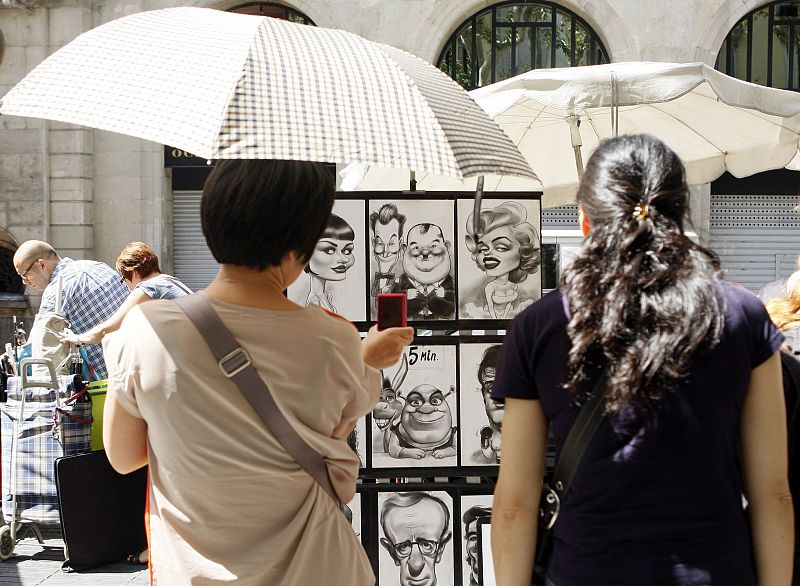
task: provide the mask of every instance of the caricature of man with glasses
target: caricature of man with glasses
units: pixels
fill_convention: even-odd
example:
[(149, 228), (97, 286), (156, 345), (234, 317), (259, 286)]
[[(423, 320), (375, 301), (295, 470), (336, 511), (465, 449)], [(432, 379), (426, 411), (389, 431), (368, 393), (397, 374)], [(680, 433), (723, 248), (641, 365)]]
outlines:
[(441, 561), (445, 546), (452, 536), (450, 528), (450, 512), (446, 504), (435, 496), (422, 492), (394, 493), (385, 500), (381, 513), (381, 525), (385, 536), (379, 540), (400, 570), (400, 586), (435, 586), (437, 582), (436, 565)]

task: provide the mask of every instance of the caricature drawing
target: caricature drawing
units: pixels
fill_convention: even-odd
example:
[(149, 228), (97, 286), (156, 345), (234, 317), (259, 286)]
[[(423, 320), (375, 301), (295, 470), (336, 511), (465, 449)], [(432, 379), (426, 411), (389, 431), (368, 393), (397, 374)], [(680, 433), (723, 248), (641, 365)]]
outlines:
[(364, 468), (364, 462), (361, 455), (360, 450), (360, 444), (358, 434), (358, 430), (354, 428), (352, 432), (347, 436), (346, 441), (348, 445), (358, 458), (359, 462), (359, 468)]
[(465, 559), (468, 564), (470, 570), (469, 581), (465, 582), (465, 586), (479, 586), (478, 537), (477, 533), (478, 529), (478, 519), (483, 518), (491, 519), (492, 508), (488, 506), (475, 505), (465, 511), (462, 518), (464, 526), (465, 546)]
[(336, 309), (332, 294), (326, 290), (327, 281), (341, 281), (345, 279), (348, 271), (356, 262), (353, 254), (355, 234), (351, 226), (346, 221), (336, 214), (331, 214), (328, 225), (316, 245), (310, 260), (304, 271), (309, 274), (309, 291), (305, 303), (306, 307), (313, 304), (335, 313)]
[(360, 538), (362, 533), (361, 520), (361, 496), (357, 491), (354, 495), (352, 500), (348, 504), (343, 503), (341, 504), (342, 511), (350, 524), (356, 536)]
[(406, 220), (406, 216), (400, 213), (396, 205), (392, 203), (386, 203), (377, 210), (372, 212), (369, 217), (369, 223), (372, 236), (372, 252), (374, 260), (377, 265), (370, 289), (371, 301), (373, 309), (378, 293), (389, 293), (393, 291), (400, 273), (400, 265), (399, 261), (402, 237)]
[(437, 586), (437, 566), (442, 561), (446, 546), (452, 536), (450, 525), (451, 513), (446, 503), (438, 497), (424, 492), (391, 493), (384, 502), (380, 516), (380, 522), (384, 537), (380, 538), (380, 543), (389, 554), (394, 564), (400, 568), (399, 579), (400, 586)]
[(378, 402), (371, 413), (371, 467), (376, 468), (455, 466), (457, 462), (458, 443), (457, 438), (458, 419), (457, 410), (458, 396), (457, 389), (457, 347), (453, 345), (411, 345), (404, 353), (397, 365), (382, 372), (383, 383)]
[(400, 417), (403, 407), (402, 397), (400, 389), (408, 371), (408, 359), (404, 352), (401, 362), (400, 367), (394, 376), (391, 382), (384, 375), (379, 400), (372, 412), (372, 418), (379, 430), (383, 431), (393, 422)]
[(399, 417), (396, 416), (384, 431), (384, 448), (393, 458), (409, 458), (420, 459), (430, 454), (437, 459), (455, 456), (457, 452), (455, 444), (456, 432), (449, 404), (445, 400), (448, 395), (455, 393), (455, 388), (451, 386), (447, 394), (430, 384), (422, 384), (409, 391)]
[(478, 379), (488, 421), (488, 425), (480, 429), (480, 450), (487, 463), (500, 463), (501, 439), (501, 430), (504, 413), (504, 405), (492, 400), (491, 393), (494, 382), (496, 366), (501, 348), (500, 344), (491, 346), (485, 350), (478, 368)]
[(407, 293), (407, 314), (409, 320), (438, 319), (453, 319), (455, 315), (455, 283), (451, 271), (451, 243), (445, 239), (441, 227), (430, 223), (422, 223), (414, 226), (409, 230), (401, 249), (403, 272), (393, 292)]
[(484, 309), (491, 319), (507, 319), (514, 316), (526, 306), (532, 303), (531, 298), (520, 302), (519, 284), (525, 282), (528, 276), (538, 271), (540, 262), (540, 244), (539, 235), (535, 227), (527, 221), (527, 211), (519, 202), (507, 201), (495, 207), (481, 210), (479, 217), (478, 234), (474, 232), (472, 213), (467, 220), (465, 242), (473, 260), (481, 271), (491, 278), (484, 286), (483, 297), (485, 304)]

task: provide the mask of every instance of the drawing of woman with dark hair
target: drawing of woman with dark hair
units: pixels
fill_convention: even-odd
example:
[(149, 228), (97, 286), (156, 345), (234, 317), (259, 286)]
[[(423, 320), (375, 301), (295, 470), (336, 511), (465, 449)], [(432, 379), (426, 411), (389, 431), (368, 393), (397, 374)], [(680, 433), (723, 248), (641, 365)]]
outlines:
[(470, 317), (488, 317), (492, 319), (509, 319), (526, 306), (531, 304), (533, 299), (520, 299), (519, 285), (540, 268), (540, 246), (539, 235), (535, 227), (527, 221), (527, 212), (520, 203), (510, 201), (493, 208), (481, 210), (477, 235), (473, 230), (473, 215), (468, 216), (467, 225), (466, 245), (477, 267), (492, 279), (484, 285), (485, 306), (481, 308), (468, 303), (465, 308)]
[(331, 214), (329, 222), (322, 236), (317, 243), (311, 258), (304, 270), (310, 277), (309, 293), (305, 303), (305, 307), (314, 304), (332, 312), (336, 312), (333, 296), (326, 288), (327, 281), (341, 281), (345, 279), (348, 270), (354, 265), (355, 261), (353, 254), (355, 234), (352, 227), (343, 219), (335, 214)]

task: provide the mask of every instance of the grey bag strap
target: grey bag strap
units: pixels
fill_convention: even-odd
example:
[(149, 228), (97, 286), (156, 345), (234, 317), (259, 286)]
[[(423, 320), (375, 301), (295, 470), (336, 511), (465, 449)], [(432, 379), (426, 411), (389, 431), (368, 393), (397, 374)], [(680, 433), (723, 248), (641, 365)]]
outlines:
[(284, 416), (276, 404), (269, 388), (253, 366), (248, 352), (240, 346), (208, 301), (201, 294), (191, 294), (173, 300), (188, 316), (207, 343), (218, 362), (223, 375), (232, 380), (237, 386), (253, 409), (284, 448), (314, 480), (318, 482), (340, 507), (340, 503), (332, 485), (324, 458), (301, 438)]

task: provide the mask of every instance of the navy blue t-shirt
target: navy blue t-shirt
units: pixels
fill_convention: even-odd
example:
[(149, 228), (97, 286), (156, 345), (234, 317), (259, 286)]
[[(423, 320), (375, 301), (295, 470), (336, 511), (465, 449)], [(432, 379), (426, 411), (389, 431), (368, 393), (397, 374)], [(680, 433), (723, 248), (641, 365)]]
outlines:
[[(756, 586), (748, 520), (742, 504), (743, 484), (738, 446), (740, 414), (752, 370), (779, 349), (784, 337), (771, 322), (761, 301), (754, 294), (722, 280), (718, 287), (725, 306), (725, 328), (717, 347), (694, 358), (687, 378), (646, 417), (628, 408), (606, 419), (590, 445), (576, 473), (554, 531), (552, 556), (548, 565), (548, 577), (558, 586), (598, 586), (698, 585)], [(553, 428), (556, 445), (559, 450), (578, 413), (576, 394), (561, 387), (565, 377), (567, 312), (560, 292), (555, 290), (517, 316), (511, 324), (499, 358), (493, 398), (538, 399)], [(597, 380), (589, 380), (577, 390), (577, 396), (589, 392)]]

